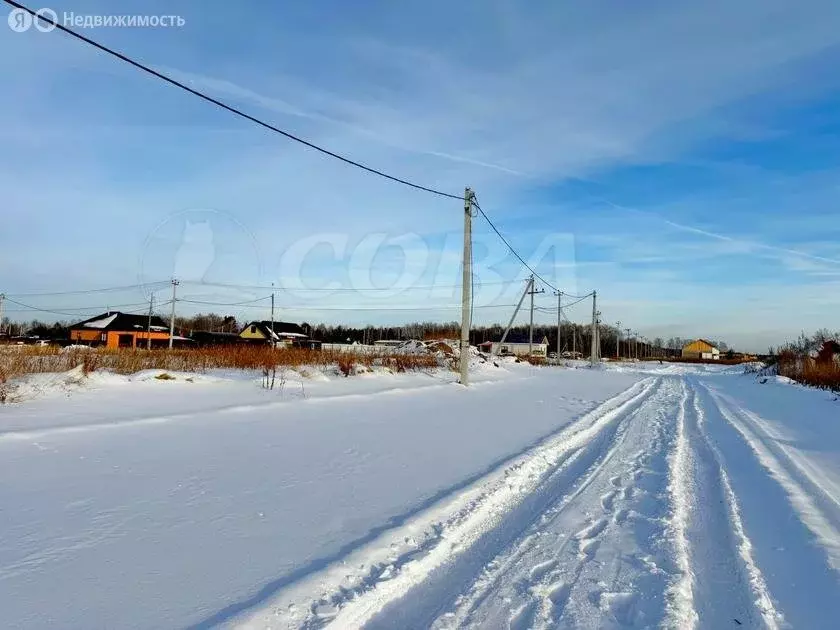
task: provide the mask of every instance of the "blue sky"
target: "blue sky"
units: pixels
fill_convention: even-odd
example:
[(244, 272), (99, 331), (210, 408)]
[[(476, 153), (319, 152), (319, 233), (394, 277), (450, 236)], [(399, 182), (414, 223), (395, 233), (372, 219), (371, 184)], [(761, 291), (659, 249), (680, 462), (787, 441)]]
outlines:
[[(840, 177), (840, 6), (835, 2), (536, 2), (372, 3), (154, 2), (52, 2), (60, 14), (180, 14), (184, 28), (87, 28), (85, 34), (290, 131), (387, 171), (457, 194), (472, 186), (483, 208), (540, 273), (571, 294), (598, 288), (604, 320), (624, 322), (649, 336), (707, 336), (756, 351), (815, 327), (840, 327)], [(388, 322), (457, 318), (459, 259), (462, 212), (458, 202), (425, 195), (364, 174), (231, 116), (60, 34), (10, 31), (0, 27), (0, 183), (4, 192), (0, 244), (0, 290), (41, 309), (83, 309), (144, 302), (143, 290), (72, 296), (21, 296), (27, 293), (63, 291), (183, 278), (182, 295), (197, 301), (237, 302), (266, 296), (265, 289), (212, 287), (205, 283), (331, 288), (414, 287), (400, 292), (290, 290), (277, 293), (282, 316), (313, 321)], [(479, 219), (475, 226), (479, 322), (506, 320), (525, 273)], [(265, 310), (244, 306), (237, 315), (263, 317)], [(569, 313), (583, 322), (585, 303)], [(178, 310), (208, 310), (185, 302)]]

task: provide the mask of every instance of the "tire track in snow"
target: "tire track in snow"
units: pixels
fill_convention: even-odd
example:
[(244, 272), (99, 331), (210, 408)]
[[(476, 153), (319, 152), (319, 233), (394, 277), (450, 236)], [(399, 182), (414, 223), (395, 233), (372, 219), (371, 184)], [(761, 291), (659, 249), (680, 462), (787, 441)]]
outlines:
[(676, 448), (672, 460), (672, 482), (669, 487), (674, 505), (672, 524), (680, 574), (670, 590), (669, 625), (674, 628), (702, 627), (717, 628), (740, 624), (752, 628), (760, 627), (777, 628), (780, 617), (776, 612), (760, 571), (752, 559), (751, 544), (744, 531), (737, 504), (719, 457), (703, 430), (705, 415), (697, 399), (696, 392), (686, 379), (681, 383), (684, 392), (681, 404)]
[(490, 563), (468, 593), (457, 602), (455, 611), (441, 616), (432, 627), (438, 629), (496, 627), (506, 615), (510, 628), (601, 627), (605, 624), (653, 626), (661, 615), (661, 598), (666, 587), (665, 572), (658, 566), (670, 560), (658, 557), (655, 548), (662, 536), (660, 493), (660, 479), (664, 479), (664, 454), (668, 440), (670, 400), (674, 398), (676, 379), (663, 379), (657, 392), (625, 416), (609, 453), (582, 476), (576, 493), (548, 509), (525, 536)]
[(823, 547), (830, 565), (835, 571), (840, 572), (840, 506), (835, 498), (830, 494), (769, 435), (764, 427), (765, 421), (752, 412), (738, 408), (713, 389), (703, 384), (704, 388), (721, 414), (743, 438), (761, 464), (784, 489), (800, 519), (815, 535)]
[(694, 411), (697, 423), (697, 429), (707, 447), (712, 454), (719, 473), (732, 533), (736, 543), (736, 548), (752, 593), (754, 604), (760, 613), (765, 626), (770, 630), (776, 630), (784, 621), (783, 616), (776, 610), (764, 577), (753, 556), (752, 544), (744, 528), (739, 505), (723, 463), (722, 455), (710, 438), (706, 430), (706, 415), (692, 384)]
[[(241, 622), (242, 627), (263, 627), (267, 619), (282, 625), (291, 605), (295, 611), (308, 608), (310, 612), (304, 619), (287, 617), (285, 627), (319, 628), (331, 623), (340, 628), (376, 625), (380, 620), (383, 627), (426, 627), (479, 572), (488, 557), (492, 557), (514, 540), (579, 478), (609, 443), (622, 420), (651, 396), (659, 381), (650, 377), (605, 402), (510, 464), (476, 483), (474, 487), (442, 502), (397, 531), (390, 532), (336, 566), (278, 596), (272, 605)], [(379, 550), (409, 538), (423, 541), (352, 578), (352, 567), (383, 554)], [(315, 584), (325, 595), (313, 603), (309, 598)]]
[(830, 566), (825, 547), (804, 520), (791, 495), (791, 486), (786, 487), (762, 458), (762, 446), (745, 426), (737, 427), (739, 410), (725, 407), (725, 403), (716, 400), (704, 382), (700, 381), (695, 389), (702, 404), (701, 427), (723, 470), (724, 490), (730, 499), (734, 537), (738, 544), (733, 554), (742, 557), (745, 579), (754, 594), (754, 605), (763, 617), (756, 622), (771, 627), (822, 628), (835, 627), (840, 616), (840, 580), (836, 571)]
[[(547, 445), (537, 449), (520, 467), (529, 474), (526, 481), (515, 490), (519, 496), (501, 496), (480, 507), (461, 527), (444, 535), (445, 545), (440, 545), (425, 556), (405, 567), (406, 571), (396, 579), (383, 583), (385, 593), (369, 592), (371, 601), (359, 600), (351, 602), (335, 619), (335, 627), (401, 628), (425, 628), (448, 607), (454, 596), (473, 580), (487, 561), (513, 542), (553, 503), (557, 502), (581, 476), (604, 456), (604, 449), (611, 456), (614, 436), (622, 422), (652, 396), (661, 385), (661, 380), (646, 384), (638, 394), (603, 413), (594, 412), (592, 423), (571, 432), (563, 431)], [(595, 477), (591, 474), (584, 478), (578, 493)], [(527, 468), (538, 468), (536, 476)]]
[[(483, 603), (488, 595), (497, 584), (512, 568), (539, 540), (537, 536), (529, 535), (523, 538), (515, 549), (494, 570), (491, 576), (478, 581), (470, 593), (469, 606), (461, 605), (462, 611), (455, 618), (455, 627), (465, 626), (470, 614)], [(541, 529), (562, 514), (565, 509), (584, 492), (612, 460), (627, 435), (626, 426), (617, 427), (609, 450), (577, 480), (577, 484), (573, 492), (560, 498), (541, 515), (537, 523)], [(598, 543), (597, 536), (602, 533), (607, 524), (607, 519), (601, 518), (586, 525), (573, 536), (568, 537), (554, 555), (559, 556), (570, 543), (575, 543), (581, 561), (591, 560)], [(513, 615), (511, 626), (527, 627), (525, 611), (533, 614), (527, 615), (527, 621), (531, 621), (538, 609), (546, 616), (549, 606), (553, 609), (561, 603), (560, 599), (564, 594), (568, 596), (572, 581), (547, 586), (549, 597), (543, 599), (542, 606), (526, 604), (522, 609)], [(625, 425), (628, 418), (639, 411), (640, 405), (621, 419)], [(613, 483), (616, 495), (621, 487), (620, 483)], [(539, 574), (530, 578), (537, 581), (544, 576)], [(576, 571), (578, 576), (583, 567), (582, 561)], [(608, 503), (610, 513), (614, 506), (614, 501)], [(653, 391), (647, 401), (657, 394)], [(546, 561), (536, 566), (546, 566)], [(556, 560), (547, 561), (556, 565)]]
[(668, 489), (673, 507), (673, 511), (669, 525), (675, 550), (676, 562), (680, 574), (668, 590), (668, 621), (670, 626), (676, 628), (693, 628), (697, 626), (698, 616), (694, 608), (694, 591), (688, 533), (690, 525), (693, 488), (691, 468), (692, 464), (687, 435), (686, 424), (688, 393), (685, 384), (681, 382), (682, 392), (677, 419), (675, 448), (669, 459), (669, 480)]

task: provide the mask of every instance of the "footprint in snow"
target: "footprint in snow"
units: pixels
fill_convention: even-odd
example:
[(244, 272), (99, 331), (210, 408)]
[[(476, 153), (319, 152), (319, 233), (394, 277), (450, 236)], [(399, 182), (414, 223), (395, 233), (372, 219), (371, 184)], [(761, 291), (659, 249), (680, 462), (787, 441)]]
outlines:
[(531, 601), (518, 609), (514, 612), (509, 621), (509, 628), (512, 630), (525, 630), (532, 627), (534, 618), (538, 608), (538, 601)]
[(602, 508), (606, 511), (610, 511), (613, 509), (615, 498), (617, 494), (617, 491), (611, 491), (601, 496), (600, 500)]
[(557, 560), (551, 560), (537, 564), (531, 568), (529, 574), (531, 581), (538, 581), (543, 577), (557, 565)]
[(607, 520), (603, 518), (596, 520), (590, 525), (577, 533), (575, 537), (580, 540), (591, 539), (600, 534), (607, 526)]

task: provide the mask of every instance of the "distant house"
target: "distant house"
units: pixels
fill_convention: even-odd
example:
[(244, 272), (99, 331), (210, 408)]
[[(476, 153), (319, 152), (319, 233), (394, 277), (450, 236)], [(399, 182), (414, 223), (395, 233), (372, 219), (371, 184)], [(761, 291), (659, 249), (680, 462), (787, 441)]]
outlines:
[(287, 322), (255, 321), (245, 326), (239, 335), (241, 339), (251, 343), (262, 343), (288, 347), (301, 347), (313, 349), (321, 349), (322, 342), (311, 339), (304, 328), (298, 324)]
[(533, 341), (533, 345), (529, 346), (529, 333), (522, 333), (520, 334), (509, 334), (503, 343), (496, 341), (488, 341), (478, 345), (481, 351), (502, 356), (528, 356), (529, 352), (529, 347), (532, 348), (532, 355), (545, 357), (547, 355), (548, 343), (547, 337), (543, 336), (535, 335)]
[(685, 345), (682, 349), (681, 358), (695, 359), (720, 360), (720, 351), (715, 345), (708, 341), (703, 339), (697, 339)]
[[(160, 317), (154, 316), (131, 314), (119, 312), (107, 312), (70, 326), (69, 335), (71, 343), (112, 348), (145, 348), (150, 338), (152, 348), (156, 348), (168, 346), (169, 340), (169, 327)], [(172, 338), (180, 343), (188, 340), (180, 336)]]
[(194, 341), (198, 347), (202, 347), (224, 345), (229, 345), (243, 343), (244, 341), (240, 335), (236, 333), (222, 332), (196, 331), (189, 335), (190, 339)]
[(390, 347), (399, 347), (405, 344), (407, 342), (403, 340), (387, 340), (383, 339), (374, 341), (373, 344), (376, 347), (381, 347), (385, 348)]

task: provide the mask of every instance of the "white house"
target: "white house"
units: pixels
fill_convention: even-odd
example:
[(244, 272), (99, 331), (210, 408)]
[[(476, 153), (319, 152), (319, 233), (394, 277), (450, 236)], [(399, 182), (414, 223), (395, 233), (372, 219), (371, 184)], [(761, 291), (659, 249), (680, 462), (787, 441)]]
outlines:
[(484, 352), (502, 356), (528, 356), (530, 346), (532, 349), (532, 356), (546, 357), (548, 348), (548, 340), (544, 335), (542, 337), (535, 335), (532, 346), (529, 343), (529, 336), (526, 332), (525, 334), (509, 334), (503, 343), (496, 341), (490, 341), (480, 344), (479, 348)]

